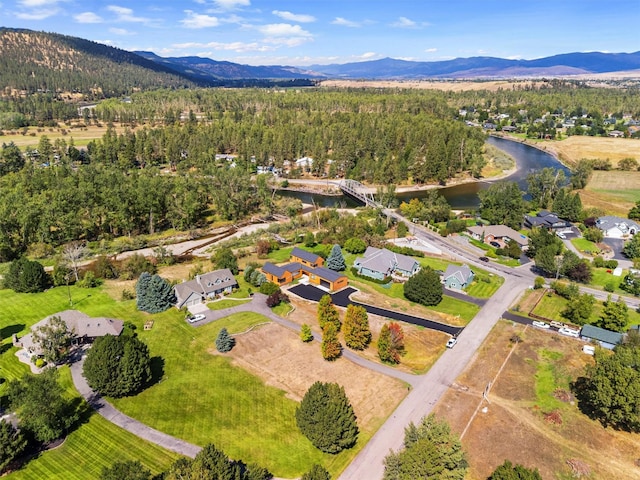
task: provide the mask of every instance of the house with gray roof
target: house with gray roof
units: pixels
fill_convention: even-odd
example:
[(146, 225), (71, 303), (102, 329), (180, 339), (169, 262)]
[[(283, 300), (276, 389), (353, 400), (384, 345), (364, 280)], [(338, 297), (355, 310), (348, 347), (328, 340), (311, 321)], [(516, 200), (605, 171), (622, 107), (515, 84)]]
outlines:
[(524, 226), (528, 228), (538, 227), (556, 231), (567, 229), (571, 227), (571, 223), (558, 217), (555, 213), (542, 210), (534, 216), (529, 215), (525, 215), (524, 220)]
[[(91, 317), (84, 313), (77, 310), (67, 310), (51, 315), (38, 322), (31, 327), (32, 333), (43, 326), (48, 325), (53, 317), (59, 317), (66, 325), (68, 330), (74, 334), (74, 342), (78, 344), (89, 343), (99, 337), (110, 335), (119, 336), (123, 330), (124, 322), (121, 320), (104, 317)], [(25, 335), (15, 342), (15, 346), (22, 347), (31, 355), (41, 355), (42, 352), (39, 345), (34, 340), (33, 333)]]
[(613, 216), (605, 216), (597, 218), (595, 226), (602, 231), (605, 237), (617, 238), (621, 238), (634, 235), (640, 231), (640, 225), (634, 221), (629, 219)]
[(197, 276), (192, 280), (181, 283), (174, 286), (174, 291), (177, 301), (175, 306), (179, 309), (185, 306), (193, 306), (203, 302), (207, 299), (211, 299), (224, 294), (231, 293), (233, 289), (238, 287), (238, 283), (232, 273), (229, 269), (222, 269)]
[(580, 335), (583, 340), (592, 341), (597, 342), (602, 348), (612, 349), (623, 341), (624, 335), (621, 333), (611, 331), (592, 325), (587, 324), (582, 327)]
[(449, 264), (442, 277), (442, 281), (447, 288), (452, 289), (463, 290), (473, 282), (475, 275), (468, 265), (465, 264), (461, 266)]
[(385, 248), (381, 249), (374, 247), (368, 246), (362, 257), (356, 258), (353, 265), (357, 270), (358, 274), (381, 280), (390, 275), (395, 275), (408, 278), (418, 272), (421, 268), (419, 262), (410, 256), (399, 254), (391, 251)]

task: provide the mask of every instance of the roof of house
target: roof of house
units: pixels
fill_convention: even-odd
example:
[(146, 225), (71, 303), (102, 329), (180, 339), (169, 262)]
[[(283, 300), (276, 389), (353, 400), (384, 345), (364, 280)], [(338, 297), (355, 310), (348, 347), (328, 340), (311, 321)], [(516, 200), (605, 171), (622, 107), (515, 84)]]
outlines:
[(470, 226), (467, 230), (476, 235), (485, 237), (491, 235), (497, 238), (508, 238), (516, 242), (522, 246), (528, 246), (528, 238), (522, 234), (507, 226), (503, 225), (481, 225), (479, 226)]
[(294, 247), (290, 255), (299, 258), (308, 262), (313, 263), (317, 262), (321, 257), (315, 253), (304, 250), (298, 247)]
[(333, 282), (345, 276), (344, 274), (324, 267), (316, 267), (311, 270), (310, 273), (314, 274), (323, 279), (328, 281)]
[(370, 270), (386, 274), (396, 268), (407, 271), (412, 271), (417, 261), (411, 257), (393, 252), (387, 249), (381, 249), (374, 247), (368, 246), (362, 257), (358, 257), (354, 263)]
[(603, 231), (607, 231), (613, 228), (617, 227), (620, 231), (624, 233), (629, 230), (630, 226), (636, 229), (636, 231), (640, 230), (640, 225), (632, 220), (624, 218), (613, 216), (604, 216), (598, 218), (596, 222), (596, 226)]
[(473, 272), (467, 264), (460, 266), (449, 264), (443, 275), (443, 279), (446, 280), (451, 277), (455, 277), (461, 284), (466, 284), (472, 276)]
[(237, 285), (237, 282), (230, 269), (221, 269), (215, 271), (196, 276), (193, 280), (188, 281), (175, 285), (174, 289), (177, 299), (177, 304), (180, 305), (194, 293), (203, 296), (216, 291)]
[(538, 226), (551, 227), (554, 225), (566, 226), (570, 226), (570, 222), (562, 219), (555, 213), (543, 210), (538, 212), (535, 216), (525, 215), (525, 223), (531, 226)]
[(587, 324), (583, 326), (581, 332), (581, 336), (584, 337), (604, 342), (609, 344), (616, 345), (622, 342), (623, 338), (623, 334), (604, 329), (599, 327)]
[(262, 270), (264, 272), (273, 275), (279, 278), (283, 276), (285, 272), (289, 272), (294, 273), (299, 271), (303, 266), (298, 262), (293, 262), (285, 264), (281, 266), (276, 265), (270, 262), (267, 262), (263, 265)]

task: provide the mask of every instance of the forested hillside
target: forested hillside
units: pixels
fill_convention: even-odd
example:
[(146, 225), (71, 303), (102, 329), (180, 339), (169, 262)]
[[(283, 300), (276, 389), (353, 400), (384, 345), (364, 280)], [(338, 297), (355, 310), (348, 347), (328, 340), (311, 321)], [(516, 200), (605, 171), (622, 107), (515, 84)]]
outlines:
[(133, 53), (83, 39), (51, 33), (3, 28), (0, 31), (0, 84), (4, 95), (10, 95), (15, 92), (47, 92), (58, 93), (63, 92), (80, 93), (88, 100), (129, 94), (135, 91), (153, 88), (177, 88), (192, 87), (196, 85), (191, 79), (181, 75), (167, 67), (143, 58)]

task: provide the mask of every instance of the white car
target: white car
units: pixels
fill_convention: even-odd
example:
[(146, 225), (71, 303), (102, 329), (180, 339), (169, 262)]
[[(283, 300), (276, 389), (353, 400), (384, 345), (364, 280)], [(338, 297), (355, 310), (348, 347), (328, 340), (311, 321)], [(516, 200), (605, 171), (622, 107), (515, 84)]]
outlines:
[(572, 337), (578, 338), (580, 335), (580, 331), (569, 328), (564, 327), (557, 330), (560, 334)]
[(559, 238), (564, 240), (565, 238), (566, 240), (566, 235), (564, 233), (558, 232), (556, 234)]
[(452, 337), (447, 341), (446, 346), (448, 348), (452, 348), (456, 345), (457, 341), (457, 339), (456, 337)]
[(188, 318), (188, 320), (190, 323), (194, 323), (205, 319), (207, 317), (203, 314), (197, 314)]
[(532, 323), (533, 326), (536, 327), (544, 329), (549, 329), (550, 327), (551, 326), (547, 323), (540, 321), (534, 320)]

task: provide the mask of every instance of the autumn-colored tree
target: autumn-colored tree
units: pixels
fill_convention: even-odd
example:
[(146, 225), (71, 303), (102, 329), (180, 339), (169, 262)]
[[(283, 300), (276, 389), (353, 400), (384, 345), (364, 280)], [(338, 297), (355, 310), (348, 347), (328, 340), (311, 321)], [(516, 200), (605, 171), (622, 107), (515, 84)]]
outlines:
[(390, 363), (400, 363), (400, 357), (404, 351), (404, 333), (401, 326), (395, 322), (391, 322), (383, 326), (378, 340), (378, 355), (383, 362)]
[(343, 328), (345, 342), (348, 347), (357, 350), (363, 350), (367, 347), (371, 340), (371, 333), (366, 309), (362, 306), (358, 306), (351, 304), (347, 307)]
[(334, 323), (325, 323), (323, 330), (323, 335), (321, 347), (322, 355), (325, 360), (334, 360), (341, 355), (342, 347), (338, 338), (338, 332)]
[(338, 312), (335, 306), (333, 305), (332, 300), (330, 295), (325, 295), (319, 300), (317, 312), (319, 325), (322, 330), (327, 323), (333, 323), (336, 328), (336, 332), (340, 332), (341, 324)]

